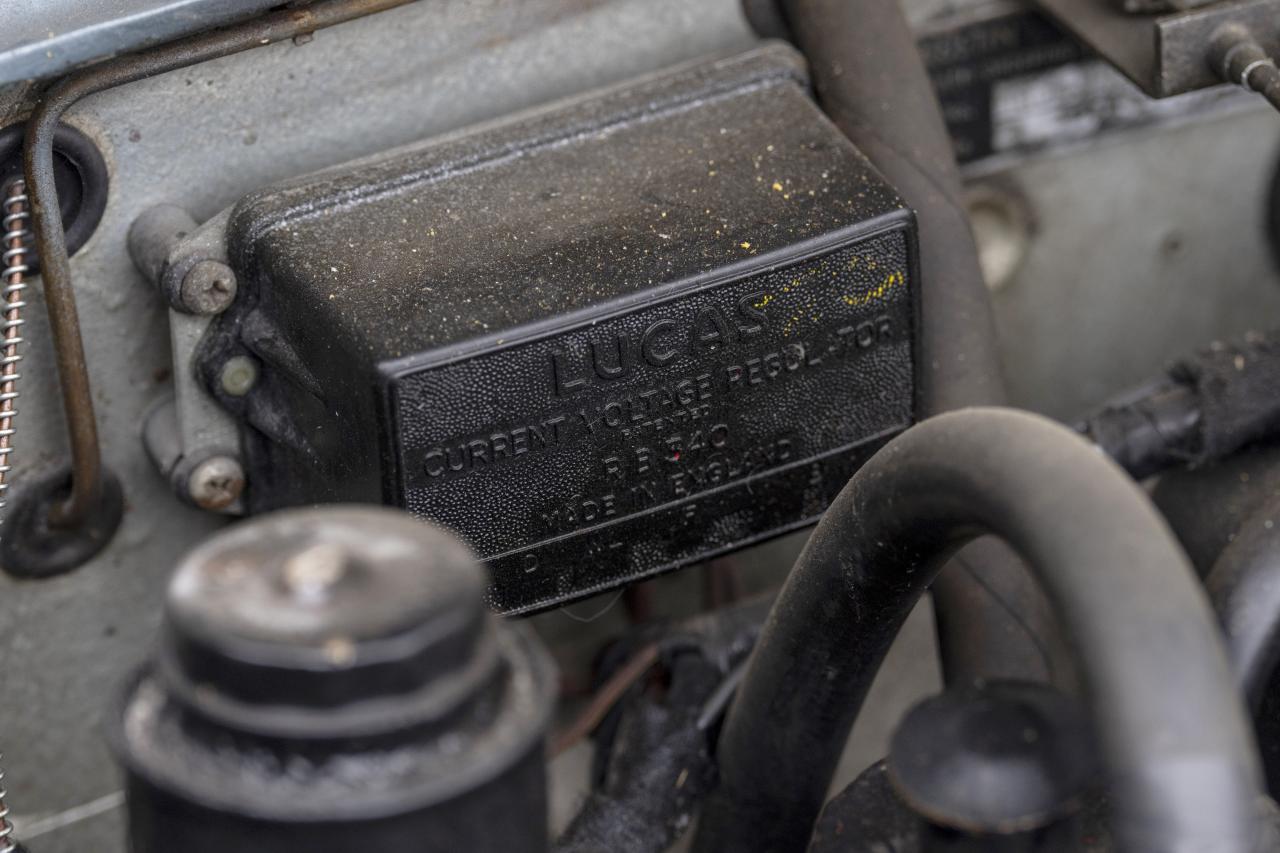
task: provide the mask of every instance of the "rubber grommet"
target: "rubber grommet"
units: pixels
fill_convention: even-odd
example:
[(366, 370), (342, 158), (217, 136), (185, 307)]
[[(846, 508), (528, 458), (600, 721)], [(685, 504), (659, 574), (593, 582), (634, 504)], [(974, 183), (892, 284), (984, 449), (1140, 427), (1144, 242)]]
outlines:
[(71, 469), (66, 467), (38, 479), (18, 490), (10, 502), (9, 514), (0, 530), (0, 569), (12, 577), (23, 579), (45, 579), (72, 571), (90, 560), (110, 543), (121, 522), (124, 504), (120, 480), (106, 468), (102, 473), (102, 495), (87, 519), (76, 527), (60, 527), (49, 524), (53, 509), (70, 495)]
[[(100, 222), (107, 203), (109, 184), (108, 170), (102, 154), (90, 138), (70, 125), (60, 124), (54, 134), (54, 172), (69, 256), (75, 253), (88, 241)], [(24, 176), (22, 153), (25, 124), (16, 124), (0, 130), (0, 196), (12, 181)], [(33, 243), (26, 256), (26, 263), (34, 274), (39, 270), (38, 252)]]

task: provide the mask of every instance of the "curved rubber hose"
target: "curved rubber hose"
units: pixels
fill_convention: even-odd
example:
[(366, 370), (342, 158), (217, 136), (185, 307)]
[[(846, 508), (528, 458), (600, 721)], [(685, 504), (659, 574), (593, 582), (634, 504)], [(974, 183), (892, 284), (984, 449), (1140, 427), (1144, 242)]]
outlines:
[(1175, 532), (1199, 574), (1206, 579), (1226, 548), (1248, 521), (1274, 495), (1280, 494), (1280, 444), (1272, 443), (1251, 447), (1208, 466), (1187, 470), (1171, 470), (1161, 475), (1151, 494), (1152, 500)]
[(920, 237), (921, 336), (923, 356), (920, 372), (922, 404), (926, 416), (968, 405), (1001, 404), (1005, 398), (988, 291), (983, 280), (951, 144), (932, 85), (898, 0), (779, 0), (796, 42), (807, 58), (819, 103), (837, 126), (881, 172), (916, 212)]
[(1280, 499), (1273, 498), (1253, 514), (1222, 553), (1209, 574), (1206, 585), (1225, 632), (1228, 655), (1241, 690), (1256, 713), (1280, 661)]
[(722, 782), (703, 813), (696, 850), (738, 852), (803, 850), (845, 740), (892, 639), (948, 554), (977, 535), (989, 533), (1002, 537), (1031, 565), (1075, 647), (1114, 795), (1116, 835), (1126, 851), (1254, 851), (1260, 772), (1253, 740), (1212, 613), (1184, 554), (1147, 498), (1123, 471), (1073, 432), (1038, 416), (995, 408), (945, 414), (916, 426), (889, 443), (852, 478), (815, 530), (768, 618), (718, 745)]
[[(919, 229), (921, 320), (918, 376), (922, 418), (964, 406), (1004, 404), (1005, 398), (989, 294), (980, 269), (950, 138), (912, 31), (897, 0), (779, 0), (795, 41), (808, 58), (817, 97), (827, 114), (884, 175), (916, 213)], [(964, 564), (956, 563), (941, 574), (933, 590), (943, 668), (949, 682), (969, 682), (973, 677), (1046, 678), (1066, 668), (1066, 654), (1052, 624), (1044, 621), (1041, 594), (1003, 548), (967, 549)]]

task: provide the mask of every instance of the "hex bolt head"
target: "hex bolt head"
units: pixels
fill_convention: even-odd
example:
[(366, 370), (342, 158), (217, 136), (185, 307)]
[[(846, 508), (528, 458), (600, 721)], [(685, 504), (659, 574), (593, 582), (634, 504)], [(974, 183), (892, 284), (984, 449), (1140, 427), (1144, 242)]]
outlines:
[(248, 356), (238, 355), (229, 359), (224, 363), (220, 373), (220, 382), (222, 389), (226, 394), (238, 397), (246, 395), (254, 386), (258, 379), (259, 371), (256, 362)]
[(214, 456), (197, 465), (188, 477), (188, 493), (195, 505), (205, 510), (216, 511), (225, 509), (233, 504), (242, 495), (245, 485), (245, 474), (239, 462), (228, 456)]
[(180, 300), (184, 309), (194, 314), (209, 315), (220, 313), (228, 308), (235, 299), (238, 287), (236, 275), (228, 265), (219, 261), (206, 259), (198, 262), (192, 266), (183, 279), (180, 288)]

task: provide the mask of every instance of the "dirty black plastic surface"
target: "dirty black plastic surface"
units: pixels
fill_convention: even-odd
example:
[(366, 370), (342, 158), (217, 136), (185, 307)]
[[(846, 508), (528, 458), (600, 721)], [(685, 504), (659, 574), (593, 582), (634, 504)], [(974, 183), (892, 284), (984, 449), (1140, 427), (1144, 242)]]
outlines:
[(493, 575), (489, 603), (503, 613), (536, 610), (708, 557), (814, 521), (865, 458), (913, 419), (915, 224), (895, 194), (811, 101), (799, 54), (778, 45), (652, 78), (368, 163), (251, 195), (231, 215), (227, 245), (247, 291), (201, 356), (210, 380), (227, 357), (248, 353), (263, 363), (262, 379), (248, 396), (222, 401), (249, 423), (251, 508), (329, 500), (385, 500), (452, 527), (486, 559)]

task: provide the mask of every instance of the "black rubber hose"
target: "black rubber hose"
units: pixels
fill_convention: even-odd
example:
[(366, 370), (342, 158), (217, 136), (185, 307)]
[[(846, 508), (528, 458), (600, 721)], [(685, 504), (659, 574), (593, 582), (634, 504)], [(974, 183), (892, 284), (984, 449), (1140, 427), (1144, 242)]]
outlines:
[(1007, 541), (1032, 567), (1075, 647), (1114, 797), (1116, 835), (1126, 851), (1253, 851), (1260, 831), (1255, 815), (1261, 780), (1253, 739), (1208, 602), (1182, 550), (1145, 495), (1122, 470), (1073, 432), (1038, 416), (1006, 410), (977, 409), (943, 415), (915, 426), (888, 444), (855, 475), (818, 525), (771, 612), (719, 741), (720, 787), (706, 803), (695, 850), (744, 852), (804, 850), (850, 728), (894, 636), (946, 557), (977, 535), (995, 534)]
[(779, 0), (797, 44), (808, 59), (818, 101), (830, 118), (877, 168), (916, 212), (920, 237), (922, 326), (921, 401), (925, 416), (969, 405), (1002, 404), (1005, 398), (988, 291), (982, 277), (951, 142), (930, 79), (898, 0)]
[(1248, 519), (1217, 560), (1205, 584), (1225, 632), (1228, 655), (1241, 689), (1255, 713), (1260, 707), (1280, 661), (1280, 499), (1273, 497)]
[(1136, 479), (1142, 480), (1173, 467), (1187, 467), (1197, 463), (1200, 428), (1204, 415), (1194, 388), (1166, 379), (1153, 382), (1115, 402), (1109, 402), (1077, 423), (1074, 428), (1096, 444)]
[(1201, 467), (1229, 456), (1245, 446), (1280, 433), (1280, 332), (1252, 333), (1237, 341), (1219, 342), (1174, 363), (1161, 376), (1107, 404), (1084, 419), (1076, 428), (1094, 441), (1138, 480), (1172, 467)]
[(1206, 586), (1223, 628), (1229, 657), (1239, 685), (1251, 708), (1261, 757), (1272, 797), (1280, 794), (1280, 496), (1280, 448), (1271, 445), (1234, 456), (1210, 468), (1162, 476), (1154, 498), (1206, 580)]
[[(917, 213), (920, 249), (919, 408), (923, 417), (966, 406), (1004, 404), (1005, 396), (988, 291), (981, 273), (950, 138), (930, 79), (898, 0), (778, 0), (793, 39), (808, 58), (818, 102), (843, 133), (864, 153)], [(1052, 624), (1043, 621), (1039, 592), (1005, 550), (990, 545), (983, 550), (969, 550), (941, 575), (933, 590), (943, 668), (948, 681), (966, 683), (976, 677), (1047, 678), (1064, 668), (1062, 645)]]

